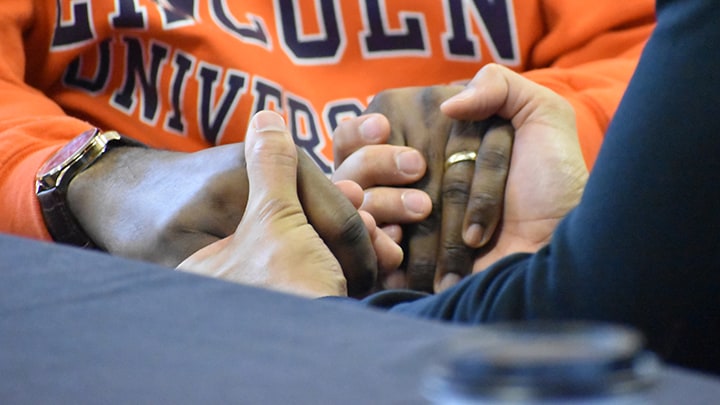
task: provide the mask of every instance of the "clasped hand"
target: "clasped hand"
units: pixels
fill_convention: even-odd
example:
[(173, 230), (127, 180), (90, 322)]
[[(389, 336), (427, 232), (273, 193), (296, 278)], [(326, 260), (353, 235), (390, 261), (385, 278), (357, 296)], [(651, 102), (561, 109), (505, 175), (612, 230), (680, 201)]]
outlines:
[[(276, 119), (272, 124), (255, 123), (249, 128), (246, 144), (227, 145), (193, 153), (168, 152), (135, 148), (119, 148), (72, 181), (68, 197), (71, 208), (90, 237), (111, 253), (159, 262), (188, 270), (241, 282), (310, 296), (346, 293), (359, 297), (372, 289), (377, 273), (399, 266), (403, 252), (392, 242), (403, 237), (399, 224), (419, 224), (404, 230), (409, 255), (407, 268), (420, 269), (408, 272), (409, 287), (439, 291), (469, 272), (482, 270), (488, 263), (516, 251), (533, 251), (548, 241), (559, 220), (578, 203), (587, 177), (575, 130), (573, 109), (559, 96), (498, 65), (486, 65), (461, 93), (457, 87), (404, 90), (398, 92), (418, 102), (419, 110), (407, 110), (412, 104), (399, 97), (401, 108), (391, 108), (395, 97), (379, 96), (371, 107), (384, 106), (384, 116), (376, 113), (362, 116), (341, 127), (336, 134), (339, 164), (333, 180), (355, 180), (366, 192), (349, 182), (336, 187), (302, 154), (298, 154), (279, 116), (263, 111), (255, 120)], [(474, 165), (464, 162), (444, 167), (449, 155), (464, 150), (476, 151), (479, 157)], [(505, 122), (481, 122), (495, 116), (507, 120), (515, 130), (515, 136)], [(377, 231), (376, 221), (390, 233)], [(371, 140), (356, 137), (365, 133)], [(396, 145), (383, 145), (388, 139)]]
[[(390, 90), (375, 96), (365, 115), (342, 123), (334, 134), (336, 165), (335, 180), (352, 179), (364, 187), (366, 196), (362, 208), (373, 214), (381, 227), (398, 242), (403, 241), (407, 256), (404, 269), (388, 281), (388, 285), (436, 292), (446, 289), (471, 272), (480, 271), (493, 262), (511, 253), (535, 251), (549, 240), (560, 219), (579, 202), (587, 177), (587, 170), (579, 148), (572, 107), (558, 95), (501, 66), (492, 64), (484, 67), (467, 87), (447, 86)], [(447, 165), (447, 158), (461, 151), (477, 152), (477, 160)], [(408, 160), (414, 150), (421, 163), (415, 163), (410, 167), (423, 168), (410, 173), (402, 168), (402, 159)], [(412, 206), (406, 204), (411, 195)]]
[[(304, 175), (298, 172), (298, 152), (282, 118), (274, 112), (265, 111), (257, 114), (253, 119), (245, 141), (245, 152), (249, 183), (248, 203), (241, 221), (233, 235), (218, 241), (198, 251), (178, 266), (178, 268), (241, 283), (312, 297), (348, 294), (346, 276), (356, 290), (355, 294), (367, 292), (374, 280), (375, 273), (348, 272), (348, 267), (356, 270), (357, 266), (346, 262), (344, 268), (305, 215), (307, 209), (301, 204), (299, 196), (314, 190), (299, 191), (297, 177)], [(365, 255), (364, 261), (374, 263), (377, 251), (381, 257), (380, 261), (391, 260), (396, 267), (402, 255), (390, 239), (376, 229), (372, 217), (366, 215), (362, 218), (349, 201), (338, 197), (336, 210), (350, 212), (347, 224), (352, 229), (344, 234), (351, 235), (352, 240), (345, 239), (343, 246), (355, 247), (355, 258), (360, 259), (357, 254)], [(362, 198), (361, 190), (349, 188), (347, 184), (339, 186), (359, 204), (357, 197)], [(370, 241), (374, 242), (374, 251), (371, 246)]]
[[(248, 130), (248, 144), (235, 144), (215, 147), (193, 153), (172, 152), (141, 148), (119, 148), (74, 179), (68, 196), (71, 208), (87, 233), (100, 247), (113, 254), (155, 262), (174, 267), (181, 263), (182, 269), (244, 283), (274, 288), (305, 295), (313, 295), (313, 289), (298, 282), (310, 273), (298, 270), (338, 263), (346, 280), (349, 296), (366, 295), (375, 284), (378, 270), (398, 267), (403, 251), (382, 232), (375, 233), (372, 216), (355, 210), (362, 200), (362, 189), (348, 181), (334, 186), (304, 153), (297, 154), (290, 140), (291, 152), (270, 147), (283, 144), (270, 136), (287, 138), (281, 118), (274, 113), (262, 112), (256, 120), (273, 117), (280, 122), (260, 131), (256, 121)], [(318, 294), (345, 294), (336, 279), (314, 292)], [(311, 263), (304, 263), (305, 259), (322, 250), (328, 250)], [(278, 159), (276, 169), (265, 156), (265, 152)], [(280, 267), (295, 274), (283, 278)], [(264, 163), (263, 169), (252, 171), (258, 164), (257, 159)], [(293, 231), (294, 225), (304, 225), (303, 230)], [(278, 215), (288, 217), (275, 223)]]

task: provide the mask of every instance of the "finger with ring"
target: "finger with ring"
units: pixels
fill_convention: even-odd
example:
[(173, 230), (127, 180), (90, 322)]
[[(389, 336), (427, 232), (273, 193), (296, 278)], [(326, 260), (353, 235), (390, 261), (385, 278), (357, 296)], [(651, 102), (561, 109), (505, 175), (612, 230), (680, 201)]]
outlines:
[(462, 151), (454, 153), (446, 160), (445, 165), (445, 169), (447, 169), (451, 166), (457, 163), (468, 161), (475, 161), (477, 157), (477, 152), (468, 150), (466, 151)]

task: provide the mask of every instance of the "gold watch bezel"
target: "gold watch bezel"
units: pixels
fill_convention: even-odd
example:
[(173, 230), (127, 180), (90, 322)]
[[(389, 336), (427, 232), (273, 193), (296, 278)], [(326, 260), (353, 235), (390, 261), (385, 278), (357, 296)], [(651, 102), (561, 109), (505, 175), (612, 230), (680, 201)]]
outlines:
[[(121, 138), (116, 131), (101, 132), (97, 127), (83, 132), (59, 150), (49, 159), (45, 163), (39, 170), (36, 179), (38, 191), (54, 188), (61, 186), (68, 182), (76, 174), (87, 168), (100, 156), (105, 152), (108, 143)], [(70, 178), (65, 181), (69, 174)]]

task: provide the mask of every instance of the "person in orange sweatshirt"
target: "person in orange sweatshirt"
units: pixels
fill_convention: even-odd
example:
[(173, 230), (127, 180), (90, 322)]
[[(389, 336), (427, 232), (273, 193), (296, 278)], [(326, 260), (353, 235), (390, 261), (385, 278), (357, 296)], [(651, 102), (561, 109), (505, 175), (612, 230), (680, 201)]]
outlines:
[[(116, 254), (174, 266), (199, 248), (232, 233), (241, 217), (247, 195), (241, 143), (251, 116), (258, 111), (270, 108), (284, 115), (296, 144), (326, 173), (332, 172), (332, 133), (342, 121), (362, 114), (373, 95), (387, 88), (457, 83), (469, 80), (482, 65), (491, 62), (501, 63), (562, 94), (575, 108), (583, 154), (591, 167), (607, 124), (616, 107), (654, 23), (653, 1), (610, 1), (590, 7), (571, 0), (525, 0), (485, 2), (452, 0), (423, 2), (379, 0), (341, 2), (150, 0), (106, 2), (48, 1), (15, 1), (0, 9), (0, 53), (0, 160), (4, 174), (0, 180), (0, 232), (97, 247)], [(82, 163), (67, 165), (50, 157), (66, 145), (64, 152), (78, 152)], [(336, 205), (332, 198), (317, 198), (311, 209), (323, 214)], [(93, 152), (71, 150), (84, 142)], [(147, 146), (138, 148), (128, 137)]]

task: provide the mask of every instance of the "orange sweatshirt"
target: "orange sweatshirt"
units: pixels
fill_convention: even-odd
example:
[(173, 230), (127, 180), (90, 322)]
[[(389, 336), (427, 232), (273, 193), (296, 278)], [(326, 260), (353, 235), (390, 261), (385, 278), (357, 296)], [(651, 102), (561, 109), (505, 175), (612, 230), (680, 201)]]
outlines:
[(219, 144), (242, 141), (249, 118), (258, 110), (271, 108), (285, 115), (296, 140), (326, 172), (331, 169), (332, 131), (340, 120), (361, 113), (374, 93), (387, 88), (451, 83), (470, 79), (484, 63), (495, 62), (509, 66), (566, 97), (576, 109), (581, 143), (588, 166), (592, 165), (606, 127), (632, 73), (643, 46), (654, 25), (653, 0), (606, 0), (590, 4), (575, 0), (422, 0), (128, 0), (106, 1), (74, 0), (15, 0), (0, 7), (0, 195), (0, 232), (49, 239), (34, 192), (34, 174), (47, 157), (89, 126), (115, 130), (154, 147), (188, 152)]

